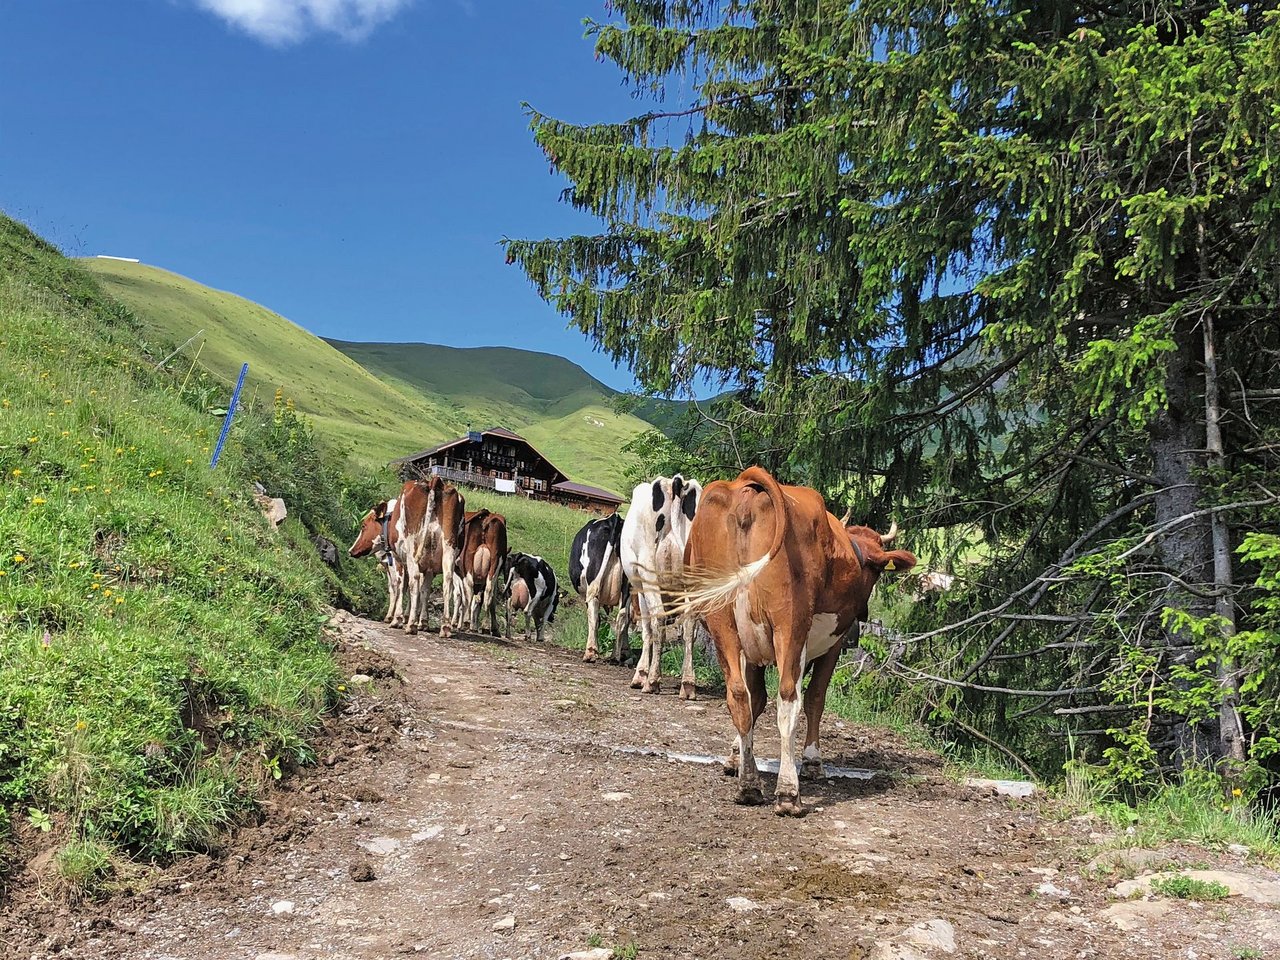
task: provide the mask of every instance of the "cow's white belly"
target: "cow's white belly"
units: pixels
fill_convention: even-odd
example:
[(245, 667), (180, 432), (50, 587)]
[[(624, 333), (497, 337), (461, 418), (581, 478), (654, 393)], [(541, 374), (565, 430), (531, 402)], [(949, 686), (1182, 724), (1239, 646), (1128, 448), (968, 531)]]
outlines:
[(842, 635), (837, 632), (838, 618), (836, 614), (828, 613), (821, 613), (814, 616), (806, 642), (806, 661), (810, 662), (824, 655), (840, 641)]

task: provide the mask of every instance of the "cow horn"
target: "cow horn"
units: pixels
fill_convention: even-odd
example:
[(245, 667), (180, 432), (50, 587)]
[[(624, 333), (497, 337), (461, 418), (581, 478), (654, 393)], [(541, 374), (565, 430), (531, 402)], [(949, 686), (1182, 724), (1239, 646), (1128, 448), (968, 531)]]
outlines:
[(892, 542), (896, 537), (898, 533), (898, 527), (895, 519), (891, 524), (889, 531), (885, 534), (881, 535), (882, 546), (886, 546)]
[(840, 521), (841, 526), (847, 526), (851, 518), (852, 508), (850, 507), (843, 516)]

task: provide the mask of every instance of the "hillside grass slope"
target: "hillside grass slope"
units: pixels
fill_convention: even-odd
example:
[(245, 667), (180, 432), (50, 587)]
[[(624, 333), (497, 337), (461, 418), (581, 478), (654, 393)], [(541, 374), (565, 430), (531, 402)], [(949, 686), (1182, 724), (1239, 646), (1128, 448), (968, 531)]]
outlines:
[(170, 364), (184, 370), (198, 351), (199, 364), (225, 381), (233, 384), (243, 362), (251, 363), (244, 399), (249, 403), (268, 404), (277, 389), (282, 389), (313, 422), (321, 436), (350, 451), (354, 458), (370, 466), (379, 466), (411, 449), (443, 440), (455, 433), (448, 408), (389, 386), (298, 325), (253, 302), (146, 264), (94, 258), (79, 262), (96, 276), (107, 293), (127, 305), (141, 321), (143, 335), (165, 354), (203, 329), (202, 336)]
[(245, 401), (261, 408), (280, 388), (312, 422), (320, 436), (369, 468), (474, 430), (500, 425), (524, 434), (571, 479), (624, 492), (622, 446), (653, 426), (635, 415), (614, 413), (610, 405), (615, 392), (563, 357), (511, 348), (454, 348), (423, 344), (369, 344), (320, 339), (291, 321), (251, 301), (152, 266), (94, 257), (79, 262), (98, 278), (105, 291), (128, 306), (141, 321), (143, 334), (162, 355), (201, 331), (202, 335), (170, 365), (181, 370), (197, 355), (199, 364), (226, 382), (233, 383), (243, 362), (250, 362)]
[(94, 277), (14, 221), (0, 218), (0, 679), (0, 836), (12, 826), (56, 840), (62, 873), (74, 886), (89, 886), (108, 871), (118, 851), (162, 857), (208, 848), (282, 769), (311, 758), (306, 739), (338, 695), (334, 661), (322, 634), (327, 577), (296, 518), (272, 530), (249, 496), (250, 469), (249, 420), (236, 429), (216, 471), (207, 465), (221, 422), (195, 405), (138, 345), (143, 332), (130, 312), (106, 296)]

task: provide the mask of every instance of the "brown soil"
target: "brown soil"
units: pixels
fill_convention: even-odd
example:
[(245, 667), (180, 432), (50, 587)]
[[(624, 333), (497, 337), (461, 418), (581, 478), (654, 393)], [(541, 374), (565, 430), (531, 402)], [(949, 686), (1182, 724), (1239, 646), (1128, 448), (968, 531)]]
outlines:
[[(95, 904), (70, 905), (30, 864), (0, 920), (0, 955), (27, 958), (142, 958), (182, 960), (427, 957), (552, 958), (596, 944), (637, 947), (640, 957), (856, 958), (911, 924), (938, 918), (954, 925), (958, 957), (1233, 957), (1246, 946), (1272, 956), (1276, 926), (1269, 910), (1234, 898), (1219, 904), (1179, 904), (1162, 919), (1123, 933), (1100, 916), (1114, 880), (1085, 868), (1101, 840), (1096, 822), (1056, 819), (1052, 810), (961, 785), (945, 775), (941, 761), (881, 730), (830, 720), (823, 738), (828, 762), (890, 770), (896, 775), (803, 784), (812, 813), (802, 821), (731, 803), (735, 785), (717, 767), (671, 761), (664, 752), (722, 755), (731, 726), (721, 700), (680, 701), (672, 687), (656, 698), (628, 689), (629, 670), (581, 661), (561, 649), (475, 638), (413, 637), (339, 613), (344, 668), (376, 679), (353, 687), (347, 708), (327, 726), (315, 767), (295, 772), (267, 802), (262, 824), (241, 830), (217, 857), (193, 857), (151, 879), (145, 891)], [(778, 756), (771, 710), (756, 741), (759, 756)], [(1182, 849), (1173, 858), (1226, 860), (1239, 869), (1239, 859)], [(1047, 881), (1066, 894), (1036, 892)]]

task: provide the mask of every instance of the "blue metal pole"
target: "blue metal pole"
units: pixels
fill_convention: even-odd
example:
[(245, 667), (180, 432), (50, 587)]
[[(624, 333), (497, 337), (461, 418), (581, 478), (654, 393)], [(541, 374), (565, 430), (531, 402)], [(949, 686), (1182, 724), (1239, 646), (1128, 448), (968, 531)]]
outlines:
[(250, 365), (246, 362), (242, 367), (235, 389), (225, 416), (221, 432), (212, 456), (210, 467), (216, 467), (219, 458), (228, 435), (232, 420), (236, 411), (239, 397)]

